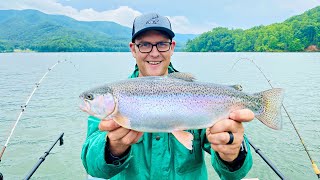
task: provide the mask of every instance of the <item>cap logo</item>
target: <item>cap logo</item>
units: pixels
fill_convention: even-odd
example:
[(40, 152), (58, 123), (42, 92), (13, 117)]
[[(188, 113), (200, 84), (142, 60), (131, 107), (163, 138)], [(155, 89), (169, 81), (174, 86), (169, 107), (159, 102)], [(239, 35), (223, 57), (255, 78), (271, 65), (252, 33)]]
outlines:
[(153, 17), (146, 22), (146, 24), (158, 24), (159, 20), (158, 18), (160, 17), (157, 15)]

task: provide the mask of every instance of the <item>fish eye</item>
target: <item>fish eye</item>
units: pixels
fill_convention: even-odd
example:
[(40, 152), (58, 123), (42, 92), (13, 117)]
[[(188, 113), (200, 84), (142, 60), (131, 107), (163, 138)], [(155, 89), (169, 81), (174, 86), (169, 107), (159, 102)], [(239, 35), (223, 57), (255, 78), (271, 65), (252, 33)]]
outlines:
[(85, 94), (85, 99), (89, 100), (93, 100), (94, 98), (92, 94), (87, 94), (86, 96)]

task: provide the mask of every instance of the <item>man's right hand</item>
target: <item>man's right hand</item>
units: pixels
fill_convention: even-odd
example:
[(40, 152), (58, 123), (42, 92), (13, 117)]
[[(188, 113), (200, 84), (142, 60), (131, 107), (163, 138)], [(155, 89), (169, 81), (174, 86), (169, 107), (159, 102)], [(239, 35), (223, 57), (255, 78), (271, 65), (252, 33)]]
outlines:
[(129, 129), (122, 127), (116, 123), (116, 122), (111, 119), (105, 119), (100, 121), (99, 126), (100, 131), (108, 131), (107, 136), (109, 144), (109, 148), (111, 153), (116, 156), (121, 156), (131, 145), (136, 143), (140, 138), (143, 134), (143, 132), (139, 132)]

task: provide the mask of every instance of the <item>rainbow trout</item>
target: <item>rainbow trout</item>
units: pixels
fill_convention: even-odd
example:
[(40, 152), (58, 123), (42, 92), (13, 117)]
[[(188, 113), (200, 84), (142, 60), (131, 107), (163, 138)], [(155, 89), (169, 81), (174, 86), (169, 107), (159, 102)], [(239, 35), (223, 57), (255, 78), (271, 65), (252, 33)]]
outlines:
[(80, 97), (83, 100), (80, 108), (84, 111), (100, 119), (111, 118), (121, 126), (130, 129), (143, 132), (170, 132), (183, 144), (190, 150), (192, 147), (192, 134), (182, 130), (193, 129), (200, 129), (213, 126), (218, 120), (225, 119), (229, 117), (230, 112), (241, 109), (247, 108), (254, 112), (256, 118), (269, 127), (275, 129), (281, 129), (282, 125), (281, 118), (278, 118), (283, 98), (283, 89), (279, 88), (275, 88), (251, 95), (243, 92), (234, 87), (201, 82), (196, 81), (191, 75), (183, 73), (172, 73), (166, 76), (152, 76), (129, 79), (112, 83), (92, 89), (81, 94)]

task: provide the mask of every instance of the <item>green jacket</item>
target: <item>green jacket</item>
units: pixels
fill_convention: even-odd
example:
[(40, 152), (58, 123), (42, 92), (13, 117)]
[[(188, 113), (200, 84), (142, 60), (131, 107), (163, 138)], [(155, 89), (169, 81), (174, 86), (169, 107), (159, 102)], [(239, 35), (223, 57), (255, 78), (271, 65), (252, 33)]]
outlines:
[[(248, 151), (242, 166), (237, 170), (231, 172), (228, 167), (217, 155), (210, 145), (206, 138), (205, 129), (197, 130), (187, 130), (194, 135), (193, 146), (193, 151), (187, 149), (177, 141), (173, 135), (169, 133), (145, 133), (136, 144), (132, 145), (128, 154), (120, 159), (107, 164), (105, 160), (105, 154), (110, 152), (105, 152), (106, 138), (107, 132), (102, 132), (98, 130), (99, 119), (89, 115), (88, 122), (88, 128), (86, 141), (83, 146), (81, 158), (87, 173), (94, 177), (98, 177), (108, 179), (162, 179), (181, 179), (185, 180), (188, 179), (192, 180), (197, 179), (208, 179), (207, 175), (207, 171), (204, 159), (204, 152), (211, 154), (211, 164), (221, 179), (241, 179), (248, 173), (252, 165), (252, 158), (248, 142), (245, 136), (245, 141)], [(131, 77), (138, 77), (137, 66), (135, 71)], [(169, 73), (175, 71), (170, 65)]]

